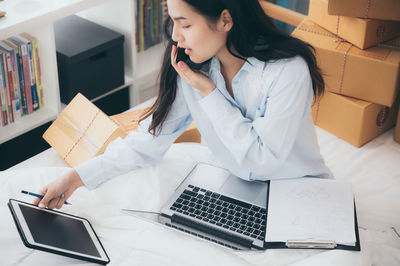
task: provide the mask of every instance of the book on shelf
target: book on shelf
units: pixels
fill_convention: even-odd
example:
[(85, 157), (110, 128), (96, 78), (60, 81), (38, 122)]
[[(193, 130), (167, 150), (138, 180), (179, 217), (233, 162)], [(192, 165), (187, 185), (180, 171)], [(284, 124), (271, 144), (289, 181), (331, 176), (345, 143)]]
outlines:
[(156, 44), (162, 42), (164, 38), (163, 27), (163, 23), (165, 18), (167, 14), (166, 5), (166, 0), (138, 0), (136, 3), (136, 35), (137, 52), (141, 52)]
[(8, 120), (9, 114), (8, 110), (7, 97), (5, 85), (5, 80), (4, 80), (6, 75), (5, 74), (3, 66), (3, 53), (0, 53), (1, 57), (0, 58), (0, 92), (2, 116), (2, 125), (4, 126), (8, 124)]
[(36, 81), (36, 85), (38, 100), (39, 108), (43, 106), (43, 92), (42, 87), (41, 72), (39, 55), (38, 42), (36, 38), (32, 36), (27, 33), (22, 33), (21, 36), (30, 41), (32, 45), (32, 56), (34, 73), (34, 77)]
[(43, 93), (39, 55), (37, 39), (29, 34), (24, 33), (19, 35), (11, 37), (5, 40), (0, 40), (0, 87), (1, 121), (1, 126), (6, 126), (17, 121), (24, 116), (30, 114), (43, 106)]
[(33, 112), (32, 97), (32, 91), (30, 77), (28, 49), (27, 44), (21, 42), (17, 39), (15, 37), (11, 37), (10, 39), (9, 37), (9, 41), (20, 47), (21, 59), (23, 73), (24, 79), (24, 84), (23, 84), (26, 96), (27, 107), (27, 111), (29, 115)]
[(21, 115), (25, 115), (28, 114), (26, 98), (24, 77), (23, 74), (22, 57), (22, 53), (20, 47), (11, 42), (7, 40), (4, 40), (0, 42), (0, 43), (4, 43), (11, 47), (15, 50), (15, 54), (16, 74), (16, 79), (18, 80), (19, 84), (21, 99), (21, 105), (22, 109), (21, 111)]
[(8, 91), (11, 99), (11, 103), (13, 118), (14, 121), (21, 119), (21, 103), (20, 88), (20, 84), (18, 78), (16, 66), (16, 51), (11, 47), (4, 42), (0, 42), (0, 50), (3, 54), (3, 59), (3, 64), (6, 65), (4, 70), (7, 74), (6, 79), (6, 84), (8, 87)]
[(33, 59), (33, 47), (31, 41), (25, 38), (21, 35), (17, 35), (19, 36), (15, 36), (22, 44), (26, 44), (28, 57), (28, 67), (27, 67), (29, 71), (31, 91), (32, 95), (32, 104), (33, 110), (37, 110), (39, 107), (39, 101), (36, 83), (35, 73)]

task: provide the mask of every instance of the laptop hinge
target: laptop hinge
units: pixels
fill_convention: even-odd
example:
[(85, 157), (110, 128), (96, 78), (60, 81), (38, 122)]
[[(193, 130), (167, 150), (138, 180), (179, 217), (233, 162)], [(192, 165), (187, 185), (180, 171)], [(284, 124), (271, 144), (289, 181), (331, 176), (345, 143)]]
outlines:
[(252, 247), (252, 241), (229, 233), (224, 231), (213, 228), (210, 226), (205, 225), (184, 217), (173, 214), (171, 218), (172, 222), (187, 226), (203, 232), (226, 240), (237, 244), (245, 247), (250, 248)]

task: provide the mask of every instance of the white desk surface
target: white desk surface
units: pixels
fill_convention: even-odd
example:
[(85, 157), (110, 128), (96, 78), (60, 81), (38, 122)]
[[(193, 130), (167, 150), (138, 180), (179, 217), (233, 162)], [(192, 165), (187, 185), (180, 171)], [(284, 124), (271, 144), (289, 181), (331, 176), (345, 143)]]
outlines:
[[(111, 265), (297, 265), (400, 265), (400, 144), (393, 141), (393, 129), (358, 149), (317, 127), (317, 132), (322, 155), (337, 179), (346, 180), (352, 183), (356, 201), (362, 252), (341, 251), (301, 250), (233, 251), (205, 241), (120, 212), (119, 208), (127, 208), (158, 211), (162, 205), (195, 163), (199, 161), (213, 162), (212, 154), (205, 145), (188, 143), (173, 145), (159, 165), (136, 170), (114, 179), (92, 192), (80, 187), (69, 200), (74, 204), (61, 210), (88, 218), (92, 223), (111, 258)], [(20, 193), (21, 189), (36, 191), (55, 178), (59, 177), (68, 169), (66, 165), (53, 149), (49, 149), (9, 169), (0, 173), (0, 232), (0, 251), (1, 265), (81, 265), (79, 261), (34, 250), (25, 247), (19, 237), (6, 204), (10, 197), (30, 202), (31, 198)]]

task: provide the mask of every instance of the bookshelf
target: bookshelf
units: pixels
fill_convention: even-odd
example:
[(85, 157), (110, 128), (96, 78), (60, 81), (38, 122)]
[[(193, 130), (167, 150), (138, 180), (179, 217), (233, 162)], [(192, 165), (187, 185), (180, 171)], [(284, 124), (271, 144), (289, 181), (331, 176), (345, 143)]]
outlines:
[(0, 10), (6, 11), (7, 15), (0, 19), (0, 40), (25, 32), (30, 34), (38, 39), (41, 64), (44, 101), (44, 107), (30, 115), (24, 116), (16, 122), (0, 128), (0, 144), (12, 139), (35, 128), (55, 119), (61, 111), (56, 57), (56, 53), (53, 23), (57, 20), (73, 14), (76, 14), (94, 22), (119, 32), (125, 35), (124, 50), (125, 84), (110, 91), (112, 93), (129, 86), (130, 90), (130, 103), (132, 107), (144, 101), (154, 90), (164, 48), (164, 44), (159, 44), (141, 53), (137, 53), (135, 37), (136, 22), (135, 15), (136, 2), (132, 0), (10, 0), (0, 1)]

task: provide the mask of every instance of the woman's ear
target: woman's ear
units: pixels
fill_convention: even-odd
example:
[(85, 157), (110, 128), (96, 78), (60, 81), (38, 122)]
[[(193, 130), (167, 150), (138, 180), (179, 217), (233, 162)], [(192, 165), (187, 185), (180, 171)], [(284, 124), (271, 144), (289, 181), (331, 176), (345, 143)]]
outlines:
[(233, 25), (233, 21), (230, 12), (226, 9), (224, 9), (221, 14), (220, 19), (220, 25), (222, 26), (222, 30), (226, 31), (224, 32), (228, 32), (232, 29)]

